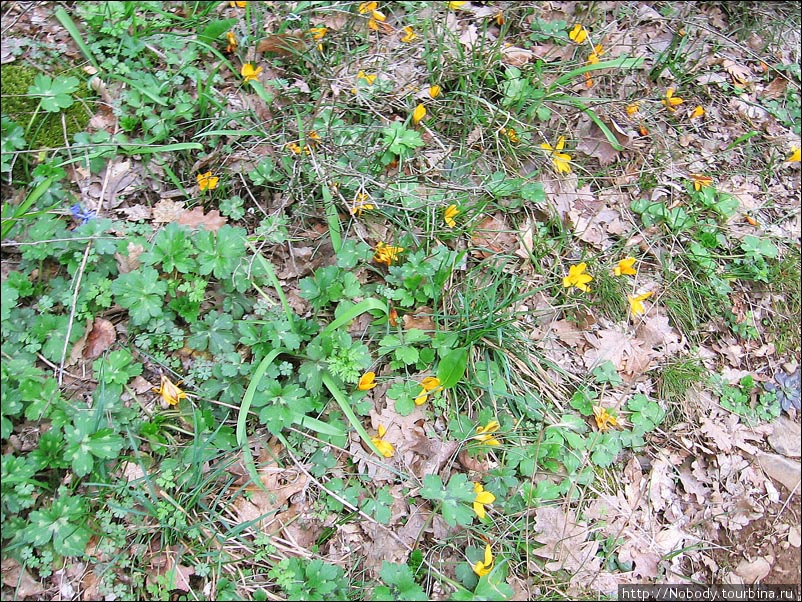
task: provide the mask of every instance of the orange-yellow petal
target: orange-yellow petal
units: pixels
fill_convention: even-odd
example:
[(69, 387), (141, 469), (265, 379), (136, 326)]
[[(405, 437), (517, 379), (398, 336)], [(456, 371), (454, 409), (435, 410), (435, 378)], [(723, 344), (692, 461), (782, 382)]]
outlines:
[(576, 287), (585, 292), (589, 292), (590, 288), (586, 285), (593, 280), (593, 277), (589, 274), (584, 273), (588, 265), (584, 262), (576, 265), (570, 266), (568, 275), (563, 280), (563, 286), (566, 288)]
[(375, 381), (375, 372), (369, 371), (362, 375), (358, 383), (358, 390), (366, 391), (373, 388), (378, 385)]
[(647, 299), (653, 295), (653, 291), (652, 291), (636, 296), (631, 295), (627, 295), (628, 300), (630, 304), (631, 311), (634, 316), (640, 315), (646, 312), (643, 303), (643, 301)]
[(404, 26), (403, 30), (405, 34), (401, 39), (402, 42), (408, 43), (413, 41), (418, 36), (414, 32), (413, 28), (410, 26)]
[(635, 257), (627, 257), (619, 261), (617, 265), (614, 269), (614, 273), (616, 276), (627, 275), (637, 275), (637, 271), (634, 269)]
[(215, 189), (217, 186), (219, 181), (219, 177), (213, 176), (211, 170), (203, 174), (198, 174), (196, 177), (200, 190), (202, 191)]
[(487, 575), (492, 571), (494, 564), (494, 560), (492, 554), (491, 546), (487, 543), (485, 550), (483, 561), (479, 561), (472, 566), (473, 571), (480, 577)]
[(246, 83), (253, 80), (257, 82), (259, 74), (263, 71), (261, 66), (255, 68), (251, 63), (244, 63), (241, 69), (241, 75), (243, 76), (245, 84)]
[(588, 33), (586, 29), (580, 24), (575, 24), (573, 28), (569, 33), (569, 38), (577, 44), (581, 44), (587, 39)]
[(161, 375), (160, 389), (154, 389), (161, 395), (164, 402), (170, 405), (177, 405), (181, 399), (187, 398), (186, 394), (178, 385), (173, 383), (167, 376)]
[(693, 182), (694, 189), (697, 191), (701, 190), (703, 187), (707, 187), (711, 185), (713, 181), (712, 177), (700, 174), (689, 174)]
[(412, 122), (417, 125), (426, 115), (426, 110), (423, 104), (418, 104), (414, 110), (412, 116)]

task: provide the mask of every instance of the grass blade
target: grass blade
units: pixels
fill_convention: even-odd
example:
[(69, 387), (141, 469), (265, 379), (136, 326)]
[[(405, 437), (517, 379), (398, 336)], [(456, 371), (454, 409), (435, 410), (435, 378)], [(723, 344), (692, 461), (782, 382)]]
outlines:
[(55, 12), (55, 16), (64, 27), (70, 34), (83, 54), (97, 71), (101, 71), (100, 66), (91, 50), (84, 41), (82, 36), (76, 25), (64, 8), (60, 7)]

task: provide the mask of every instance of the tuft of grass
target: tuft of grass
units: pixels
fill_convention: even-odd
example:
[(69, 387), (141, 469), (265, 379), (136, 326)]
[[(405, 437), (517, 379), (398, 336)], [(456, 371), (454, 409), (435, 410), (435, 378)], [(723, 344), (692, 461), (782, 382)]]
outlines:
[(778, 261), (771, 264), (769, 282), (769, 288), (773, 296), (772, 301), (772, 308), (774, 313), (763, 320), (763, 325), (767, 327), (769, 338), (774, 344), (780, 357), (790, 352), (798, 357), (801, 349), (802, 313), (802, 267), (802, 254), (799, 247), (794, 247), (787, 252), (785, 257)]
[(665, 401), (668, 411), (666, 424), (663, 428), (667, 430), (674, 423), (686, 420), (687, 416), (683, 408), (686, 392), (695, 386), (704, 382), (708, 373), (707, 369), (698, 357), (689, 354), (673, 358), (660, 369), (657, 376), (657, 387), (658, 397)]

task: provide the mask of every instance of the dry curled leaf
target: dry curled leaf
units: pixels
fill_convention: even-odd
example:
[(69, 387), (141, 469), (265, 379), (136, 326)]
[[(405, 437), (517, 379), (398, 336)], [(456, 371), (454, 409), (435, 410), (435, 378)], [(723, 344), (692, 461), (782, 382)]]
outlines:
[(742, 86), (746, 86), (750, 80), (751, 72), (749, 68), (729, 59), (723, 59), (721, 63), (722, 67), (727, 71), (736, 85)]
[(129, 242), (127, 246), (128, 255), (123, 255), (119, 253), (114, 254), (120, 274), (128, 273), (136, 269), (141, 265), (138, 258), (144, 252), (144, 248), (142, 245), (134, 244)]
[(509, 46), (502, 49), (502, 63), (517, 67), (521, 66), (531, 61), (534, 56), (532, 51), (513, 46)]
[(2, 559), (2, 580), (4, 585), (14, 590), (13, 592), (18, 600), (41, 595), (45, 590), (41, 583), (33, 578), (15, 559), (8, 557)]
[(429, 308), (424, 306), (416, 309), (413, 313), (405, 314), (403, 317), (403, 325), (405, 330), (413, 329), (419, 329), (425, 331), (434, 331), (436, 328), (432, 318), (432, 310)]
[(512, 253), (518, 246), (517, 241), (517, 237), (505, 220), (504, 215), (498, 216), (493, 215), (487, 217), (480, 222), (472, 237), (472, 245), (479, 247), (478, 254), (484, 258), (488, 257), (495, 253)]
[(130, 207), (122, 207), (116, 210), (126, 215), (126, 221), (138, 221), (151, 219), (153, 213), (152, 209), (141, 204), (137, 204)]
[(152, 216), (154, 223), (168, 223), (176, 221), (178, 218), (185, 210), (183, 203), (166, 199), (162, 199), (153, 206)]
[(177, 223), (195, 228), (202, 226), (206, 229), (215, 232), (227, 223), (227, 218), (222, 216), (218, 210), (213, 210), (208, 213), (204, 214), (203, 208), (198, 206), (190, 211), (186, 211), (177, 218)]
[(95, 318), (92, 328), (87, 338), (86, 345), (83, 352), (83, 356), (87, 359), (92, 360), (97, 358), (113, 344), (116, 340), (116, 331), (113, 324), (109, 321), (103, 318)]
[(281, 34), (273, 34), (260, 41), (257, 47), (257, 52), (269, 53), (273, 53), (283, 57), (293, 56), (304, 52), (308, 49), (301, 33), (285, 33)]

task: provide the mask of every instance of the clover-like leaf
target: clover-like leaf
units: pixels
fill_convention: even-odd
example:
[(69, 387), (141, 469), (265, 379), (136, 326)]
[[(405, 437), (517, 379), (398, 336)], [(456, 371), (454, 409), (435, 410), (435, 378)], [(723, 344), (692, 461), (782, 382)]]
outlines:
[(80, 82), (77, 78), (72, 76), (66, 77), (60, 76), (53, 78), (43, 74), (35, 77), (34, 84), (29, 87), (28, 94), (41, 97), (41, 107), (48, 112), (58, 112), (63, 109), (69, 108), (75, 102), (72, 96), (78, 89)]

